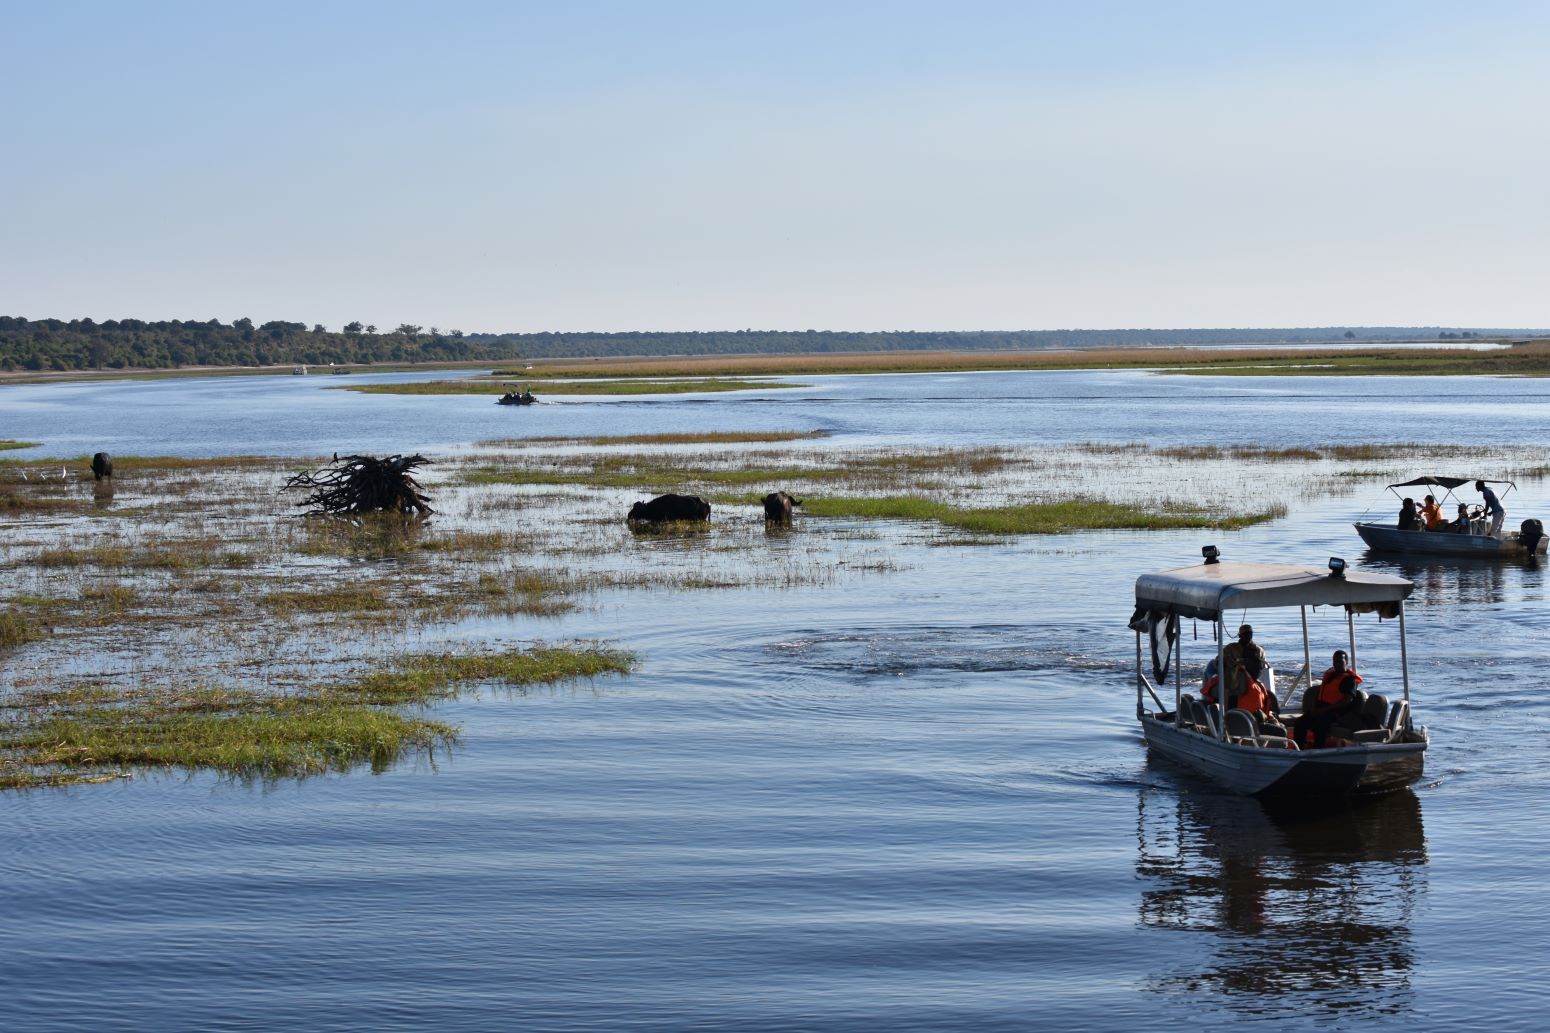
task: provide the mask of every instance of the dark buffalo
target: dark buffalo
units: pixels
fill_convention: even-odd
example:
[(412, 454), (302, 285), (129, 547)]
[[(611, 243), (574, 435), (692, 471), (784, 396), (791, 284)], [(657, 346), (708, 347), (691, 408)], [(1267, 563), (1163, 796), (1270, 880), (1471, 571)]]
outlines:
[(631, 522), (699, 521), (709, 520), (711, 506), (698, 496), (667, 494), (646, 502), (636, 502), (630, 511), (627, 519)]
[(791, 521), (793, 507), (801, 506), (803, 502), (783, 491), (769, 494), (763, 498), (762, 503), (767, 521), (786, 523)]
[(112, 456), (104, 452), (97, 452), (92, 456), (91, 467), (95, 479), (99, 481), (106, 477), (110, 479), (113, 475)]

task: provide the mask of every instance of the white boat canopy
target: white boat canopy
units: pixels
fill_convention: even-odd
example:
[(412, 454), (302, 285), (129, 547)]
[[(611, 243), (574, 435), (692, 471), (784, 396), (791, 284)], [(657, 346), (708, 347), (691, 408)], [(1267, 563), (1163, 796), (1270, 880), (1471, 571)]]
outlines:
[(1411, 594), (1413, 583), (1401, 577), (1349, 570), (1338, 573), (1288, 565), (1221, 561), (1144, 575), (1135, 582), (1137, 611), (1159, 612), (1215, 621), (1227, 610), (1282, 607), (1340, 605), (1359, 612), (1375, 610), (1386, 616)]

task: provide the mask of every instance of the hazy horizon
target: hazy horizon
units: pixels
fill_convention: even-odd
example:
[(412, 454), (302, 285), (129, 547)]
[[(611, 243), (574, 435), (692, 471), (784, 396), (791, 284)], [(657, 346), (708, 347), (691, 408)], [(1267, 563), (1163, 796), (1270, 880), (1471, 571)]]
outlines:
[(708, 4), (149, 3), (41, 5), (0, 6), (9, 44), (0, 83), (15, 102), (0, 116), (8, 147), (0, 312), (32, 318), (237, 319), (421, 324), (486, 333), (765, 330), (1177, 329), (1396, 326), (1514, 329), (1550, 324), (1540, 303), (1548, 146), (1532, 129), (1550, 92), (1550, 10), (1530, 3), (1405, 3), (963, 4)]

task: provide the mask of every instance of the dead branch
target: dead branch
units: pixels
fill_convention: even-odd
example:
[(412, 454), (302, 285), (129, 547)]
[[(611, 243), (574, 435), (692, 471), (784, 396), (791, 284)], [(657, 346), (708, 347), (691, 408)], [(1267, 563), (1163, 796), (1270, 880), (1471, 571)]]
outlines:
[(304, 472), (291, 477), (281, 490), (306, 490), (310, 494), (295, 505), (310, 507), (306, 515), (338, 514), (356, 514), (381, 511), (427, 515), (433, 512), (411, 472), (431, 461), (418, 454), (410, 456), (393, 455), (384, 459), (369, 456), (351, 455), (340, 457), (336, 455), (329, 465), (315, 472)]

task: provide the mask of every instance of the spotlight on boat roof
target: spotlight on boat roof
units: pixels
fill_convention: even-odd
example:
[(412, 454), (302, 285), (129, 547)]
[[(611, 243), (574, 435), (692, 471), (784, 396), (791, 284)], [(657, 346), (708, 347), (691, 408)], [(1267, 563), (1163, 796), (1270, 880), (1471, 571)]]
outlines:
[(1338, 557), (1330, 557), (1328, 565), (1332, 577), (1343, 577), (1347, 565), (1345, 559)]
[(1201, 551), (1206, 564), (1213, 564), (1219, 562), (1219, 550), (1217, 546), (1213, 545), (1208, 545), (1203, 547)]

